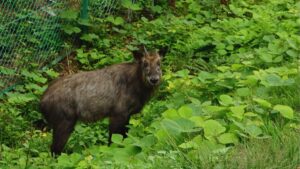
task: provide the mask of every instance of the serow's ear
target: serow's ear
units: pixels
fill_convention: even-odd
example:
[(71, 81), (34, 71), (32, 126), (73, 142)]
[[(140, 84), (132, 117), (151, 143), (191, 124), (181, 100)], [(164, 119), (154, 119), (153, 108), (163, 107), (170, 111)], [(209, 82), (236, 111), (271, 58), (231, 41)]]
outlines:
[(168, 51), (168, 47), (163, 47), (161, 48), (160, 48), (158, 52), (161, 57), (164, 57)]
[(144, 54), (141, 50), (134, 50), (136, 51), (132, 51), (133, 57), (136, 58), (134, 59), (138, 61), (142, 59), (141, 58), (145, 55)]

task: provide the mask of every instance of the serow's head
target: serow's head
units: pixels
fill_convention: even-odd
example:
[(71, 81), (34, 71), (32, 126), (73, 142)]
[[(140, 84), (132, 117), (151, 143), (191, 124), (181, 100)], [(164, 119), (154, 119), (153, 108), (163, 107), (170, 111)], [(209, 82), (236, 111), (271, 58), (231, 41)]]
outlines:
[(140, 50), (132, 52), (135, 59), (139, 65), (142, 71), (142, 77), (147, 86), (158, 86), (160, 83), (162, 75), (161, 66), (161, 59), (166, 53), (167, 49), (165, 48), (158, 51), (154, 50), (148, 52), (145, 47)]

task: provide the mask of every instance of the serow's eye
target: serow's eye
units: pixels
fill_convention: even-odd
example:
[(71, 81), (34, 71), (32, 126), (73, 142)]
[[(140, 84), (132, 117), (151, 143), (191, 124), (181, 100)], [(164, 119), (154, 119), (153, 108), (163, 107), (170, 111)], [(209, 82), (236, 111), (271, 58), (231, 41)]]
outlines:
[(157, 65), (160, 66), (161, 64), (161, 62), (157, 62)]
[(143, 65), (144, 67), (148, 67), (149, 64), (147, 62), (143, 62)]

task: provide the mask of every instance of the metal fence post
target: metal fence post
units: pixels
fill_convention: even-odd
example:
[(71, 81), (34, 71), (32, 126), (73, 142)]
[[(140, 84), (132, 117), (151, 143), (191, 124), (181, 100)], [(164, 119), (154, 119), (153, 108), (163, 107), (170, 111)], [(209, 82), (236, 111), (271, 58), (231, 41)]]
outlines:
[(82, 0), (81, 9), (81, 17), (80, 15), (81, 19), (88, 19), (88, 5), (89, 1), (87, 0)]

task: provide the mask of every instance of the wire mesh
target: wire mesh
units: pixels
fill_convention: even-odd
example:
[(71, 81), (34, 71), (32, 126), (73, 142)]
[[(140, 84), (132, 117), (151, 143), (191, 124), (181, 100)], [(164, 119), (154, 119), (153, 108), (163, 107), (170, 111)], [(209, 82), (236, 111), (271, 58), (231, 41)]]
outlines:
[(107, 16), (109, 14), (114, 14), (114, 10), (115, 12), (117, 8), (120, 3), (120, 1), (118, 0), (92, 0), (90, 3), (90, 10), (89, 10), (91, 14), (95, 17), (97, 17), (101, 18)]
[[(80, 10), (81, 0), (0, 0), (0, 92), (2, 91), (16, 82), (21, 69), (31, 64), (35, 64), (40, 68), (46, 63), (56, 59), (61, 53), (67, 54), (67, 52), (62, 52), (63, 48), (64, 40), (61, 35), (61, 24), (59, 18), (59, 13), (67, 9), (71, 9)], [(96, 13), (101, 17), (112, 11), (118, 0), (90, 0), (91, 8), (94, 13)]]

